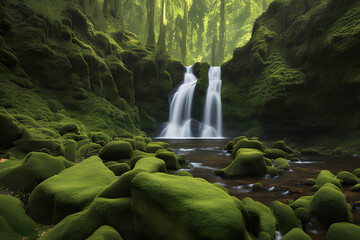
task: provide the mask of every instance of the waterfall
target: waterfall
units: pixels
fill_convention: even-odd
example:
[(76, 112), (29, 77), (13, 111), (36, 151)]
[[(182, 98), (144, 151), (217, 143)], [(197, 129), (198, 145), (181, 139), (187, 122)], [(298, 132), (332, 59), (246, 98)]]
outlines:
[(221, 79), (221, 67), (210, 67), (208, 74), (209, 84), (207, 90), (205, 103), (204, 107), (203, 122), (203, 130), (201, 136), (206, 138), (213, 137), (222, 137), (222, 115), (221, 92), (221, 88), (222, 84)]
[(170, 104), (169, 121), (167, 125), (164, 129), (160, 135), (160, 137), (169, 138), (181, 138), (192, 137), (191, 124), (191, 112), (193, 97), (197, 79), (193, 72), (192, 66), (187, 66), (185, 75), (182, 83), (173, 97)]
[[(191, 117), (191, 111), (195, 87), (198, 79), (193, 73), (192, 66), (187, 66), (183, 81), (173, 96), (170, 102), (169, 122), (167, 124), (160, 134), (160, 138), (191, 138), (195, 137), (208, 138), (222, 138), (222, 116), (221, 93), (221, 67), (210, 67), (208, 74), (209, 82), (204, 105), (203, 120), (201, 123), (193, 120)], [(192, 129), (195, 125), (195, 129), (200, 129), (198, 133), (193, 134)]]

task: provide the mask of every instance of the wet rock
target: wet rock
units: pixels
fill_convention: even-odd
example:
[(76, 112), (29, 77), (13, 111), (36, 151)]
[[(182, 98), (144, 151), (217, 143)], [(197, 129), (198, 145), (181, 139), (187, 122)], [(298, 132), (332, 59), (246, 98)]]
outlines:
[(354, 185), (358, 183), (359, 183), (359, 178), (355, 175), (347, 171), (342, 171), (337, 174), (336, 178), (342, 180), (342, 185)]

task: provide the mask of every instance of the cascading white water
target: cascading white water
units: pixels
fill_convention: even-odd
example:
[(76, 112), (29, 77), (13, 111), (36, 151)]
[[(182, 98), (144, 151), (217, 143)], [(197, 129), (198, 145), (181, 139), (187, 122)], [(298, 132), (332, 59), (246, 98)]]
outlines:
[(194, 92), (197, 80), (198, 80), (193, 73), (192, 66), (187, 66), (186, 71), (183, 82), (180, 86), (177, 91), (174, 95), (171, 101), (170, 106), (169, 121), (167, 125), (161, 133), (159, 137), (170, 138), (181, 138), (192, 137), (191, 124), (191, 111)]
[(222, 137), (222, 115), (221, 92), (221, 88), (222, 84), (221, 79), (221, 67), (210, 67), (208, 74), (209, 80), (209, 84), (207, 90), (205, 103), (204, 107), (203, 124), (203, 130), (201, 136), (205, 138), (212, 137)]

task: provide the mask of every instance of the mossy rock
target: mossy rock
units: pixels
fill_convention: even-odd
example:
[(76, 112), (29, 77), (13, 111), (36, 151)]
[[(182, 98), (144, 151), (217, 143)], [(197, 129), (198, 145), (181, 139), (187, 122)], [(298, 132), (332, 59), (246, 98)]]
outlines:
[(228, 189), (224, 186), (220, 184), (216, 183), (213, 183), (214, 186), (217, 187), (222, 190), (228, 194), (229, 194), (229, 193)]
[(342, 180), (342, 185), (354, 185), (359, 183), (359, 178), (355, 175), (347, 171), (342, 171), (337, 174), (336, 178)]
[(278, 176), (279, 174), (278, 169), (274, 167), (270, 166), (266, 166), (267, 171), (267, 175), (268, 174), (272, 177)]
[(45, 240), (61, 240), (65, 239), (70, 240), (77, 240), (86, 239), (96, 232), (102, 225), (107, 225), (112, 227), (126, 239), (136, 239), (134, 228), (133, 219), (131, 211), (131, 203), (130, 198), (120, 198), (112, 199), (97, 197), (92, 202), (89, 207), (80, 212), (68, 216), (56, 225), (41, 238)]
[[(247, 227), (248, 231), (252, 233), (255, 236), (270, 236), (270, 239), (275, 239), (276, 231), (276, 220), (271, 211), (270, 208), (259, 202), (252, 199), (246, 196), (242, 201), (245, 209), (249, 216), (249, 218), (245, 218), (247, 223)], [(261, 234), (265, 232), (267, 234)]]
[(322, 186), (327, 183), (331, 183), (338, 187), (339, 189), (343, 190), (343, 188), (340, 180), (335, 178), (335, 177), (330, 171), (326, 170), (322, 170), (318, 175), (315, 181), (315, 185), (313, 187), (314, 189), (318, 189)]
[(224, 147), (224, 150), (232, 151), (235, 144), (233, 141), (229, 141)]
[(182, 171), (178, 171), (174, 173), (174, 175), (181, 176), (186, 176), (193, 177), (193, 176), (189, 171), (181, 170)]
[(342, 192), (328, 186), (323, 186), (316, 192), (312, 199), (310, 203), (309, 210), (310, 218), (314, 218), (320, 222), (320, 223), (326, 227), (328, 227), (332, 224), (338, 222), (353, 222), (353, 217), (349, 207)]
[(89, 134), (89, 138), (90, 138), (92, 142), (99, 144), (103, 146), (104, 146), (108, 143), (110, 142), (110, 138), (105, 133), (101, 132), (90, 132)]
[(261, 151), (263, 151), (265, 148), (263, 144), (260, 141), (256, 140), (251, 140), (243, 139), (239, 141), (235, 144), (232, 155), (235, 159), (237, 153), (239, 149), (244, 148), (250, 148), (257, 149)]
[(106, 165), (116, 176), (120, 176), (126, 172), (130, 170), (130, 168), (128, 164), (126, 163), (120, 163), (114, 162), (113, 164), (107, 165)]
[(142, 158), (137, 161), (134, 167), (134, 170), (139, 169), (141, 169), (151, 173), (162, 172), (167, 172), (166, 165), (165, 161), (161, 159), (154, 157), (144, 157), (146, 158)]
[(74, 165), (61, 156), (59, 157), (54, 157), (50, 155), (45, 153), (36, 152), (32, 152), (28, 154), (20, 165), (12, 169), (2, 178), (1, 183), (5, 185), (8, 188), (14, 191), (31, 192), (39, 183), (52, 176)]
[(167, 169), (177, 170), (180, 169), (180, 165), (178, 161), (178, 159), (175, 153), (173, 152), (165, 151), (161, 151), (156, 152), (155, 157), (158, 158), (159, 158), (165, 161)]
[(1, 131), (0, 140), (0, 148), (2, 148), (6, 149), (10, 147), (15, 140), (19, 139), (22, 135), (22, 131), (20, 127), (12, 117), (8, 114), (4, 113), (0, 113), (0, 133)]
[(358, 168), (354, 170), (353, 173), (355, 175), (360, 178), (360, 168)]
[(308, 178), (304, 183), (304, 185), (310, 186), (314, 186), (315, 184), (315, 179), (311, 178)]
[(290, 170), (290, 166), (286, 159), (282, 158), (276, 158), (274, 161), (274, 167), (278, 169), (289, 170)]
[(104, 225), (99, 228), (89, 237), (85, 240), (123, 240), (123, 239), (120, 235), (113, 227), (105, 225)]
[(273, 162), (268, 158), (264, 158), (266, 165), (267, 166), (273, 166)]
[(273, 201), (270, 205), (270, 209), (272, 210), (273, 214), (276, 218), (279, 225), (279, 228), (282, 235), (283, 235), (287, 234), (290, 230), (294, 228), (298, 228), (302, 229), (302, 225), (301, 221), (297, 218), (293, 210), (290, 206), (284, 204), (278, 201)]
[(302, 149), (300, 153), (301, 155), (306, 156), (317, 156), (322, 155), (320, 151), (316, 149)]
[(214, 171), (216, 175), (224, 177), (235, 177), (244, 176), (261, 177), (265, 175), (267, 171), (263, 155), (259, 150), (255, 149), (246, 148), (242, 148), (238, 150), (237, 157), (233, 160), (231, 164), (225, 168)]
[(359, 239), (360, 233), (360, 226), (354, 224), (343, 222), (339, 223), (335, 223), (331, 225), (327, 232), (326, 236), (326, 240), (345, 240), (343, 239), (350, 240), (355, 240)]
[(71, 162), (75, 162), (77, 157), (77, 144), (74, 140), (70, 139), (66, 139), (68, 140), (64, 141), (62, 148), (63, 150), (63, 154), (67, 160)]
[(181, 166), (187, 166), (188, 164), (188, 162), (186, 158), (186, 155), (180, 154), (181, 155), (177, 155), (177, 157), (178, 161)]
[(272, 148), (275, 149), (279, 149), (289, 154), (293, 153), (293, 151), (290, 147), (286, 145), (284, 141), (278, 141), (274, 143)]
[(265, 154), (264, 156), (270, 159), (283, 158), (287, 159), (287, 154), (283, 150), (274, 148), (275, 149), (267, 149), (265, 150)]
[(0, 195), (0, 224), (1, 222), (0, 229), (0, 235), (1, 239), (22, 239), (23, 237), (27, 237), (36, 238), (36, 233), (37, 223), (32, 220), (31, 218), (26, 215), (24, 207), (22, 202), (18, 199), (10, 196), (4, 195)]
[(133, 152), (133, 150), (131, 144), (125, 141), (112, 141), (104, 146), (101, 150), (99, 154), (99, 156), (104, 162), (109, 161), (116, 161), (122, 159), (131, 159)]
[(59, 174), (49, 178), (39, 184), (30, 195), (29, 202), (29, 215), (38, 222), (49, 224), (57, 223), (68, 215), (82, 210), (92, 201), (99, 192), (116, 179), (114, 173), (107, 168), (99, 157), (93, 156), (74, 166), (61, 172)]
[(254, 185), (253, 183), (252, 190), (254, 192), (264, 191), (265, 190), (264, 186), (260, 183), (255, 183)]
[[(232, 197), (219, 188), (214, 186), (203, 179), (176, 176), (159, 173), (152, 174), (148, 173), (139, 173), (133, 179), (131, 183), (131, 194), (132, 208), (134, 212), (134, 218), (136, 229), (139, 235), (147, 239), (217, 239), (249, 239), (245, 226), (241, 212)], [(176, 234), (168, 234), (168, 229), (176, 229)], [(168, 216), (178, 216), (170, 218)]]
[(297, 208), (302, 208), (309, 209), (310, 204), (313, 197), (314, 196), (302, 196), (300, 197), (294, 201), (295, 202), (290, 203), (290, 207), (293, 208), (294, 212)]
[(357, 185), (352, 186), (350, 190), (350, 191), (359, 192), (360, 192), (360, 184), (355, 184)]
[(148, 143), (146, 147), (146, 152), (149, 153), (155, 153), (159, 150), (161, 149), (165, 149), (166, 150), (164, 147), (157, 143), (153, 142), (149, 143)]
[(145, 140), (142, 138), (135, 138), (135, 148), (138, 150), (142, 151), (146, 151), (147, 144)]
[(295, 210), (294, 211), (294, 212), (296, 216), (302, 223), (304, 225), (310, 221), (309, 212), (309, 210), (302, 207), (300, 207)]
[(285, 235), (280, 239), (285, 240), (311, 240), (312, 238), (301, 229), (303, 228), (293, 228)]
[(79, 133), (79, 128), (77, 124), (73, 123), (67, 123), (62, 126), (61, 127), (59, 131), (60, 134), (63, 135), (67, 133), (72, 133), (79, 134), (80, 132)]

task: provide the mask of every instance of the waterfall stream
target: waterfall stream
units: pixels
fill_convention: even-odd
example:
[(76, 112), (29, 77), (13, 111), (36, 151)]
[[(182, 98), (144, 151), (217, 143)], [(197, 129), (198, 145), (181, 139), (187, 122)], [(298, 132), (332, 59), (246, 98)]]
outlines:
[[(209, 79), (209, 82), (204, 105), (203, 120), (201, 123), (194, 121), (191, 117), (192, 104), (196, 85), (198, 79), (193, 73), (192, 66), (187, 66), (183, 81), (173, 96), (170, 102), (169, 121), (166, 126), (162, 131), (159, 138), (192, 138), (196, 137), (207, 138), (222, 138), (222, 117), (221, 94), (221, 67), (210, 67), (208, 75)], [(195, 124), (199, 130), (199, 134), (193, 134), (192, 127)]]

